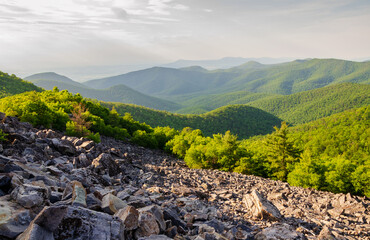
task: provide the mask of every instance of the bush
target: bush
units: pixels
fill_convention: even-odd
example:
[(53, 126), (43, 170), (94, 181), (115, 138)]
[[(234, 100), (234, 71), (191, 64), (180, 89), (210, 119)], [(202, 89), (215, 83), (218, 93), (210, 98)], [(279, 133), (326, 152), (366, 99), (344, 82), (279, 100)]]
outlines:
[(7, 139), (6, 140), (7, 134), (2, 131), (2, 129), (0, 129), (0, 142), (6, 141)]

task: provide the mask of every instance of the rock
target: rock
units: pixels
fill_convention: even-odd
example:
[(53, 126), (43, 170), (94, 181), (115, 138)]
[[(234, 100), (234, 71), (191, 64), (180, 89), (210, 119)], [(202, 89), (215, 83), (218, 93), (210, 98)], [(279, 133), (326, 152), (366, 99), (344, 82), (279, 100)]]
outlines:
[(114, 216), (120, 218), (123, 223), (125, 227), (126, 230), (133, 230), (137, 228), (138, 228), (139, 220), (139, 211), (137, 210), (133, 207), (128, 205), (124, 208), (120, 209), (117, 213), (114, 214)]
[(85, 149), (85, 150), (89, 150), (90, 149), (95, 145), (94, 141), (85, 141), (80, 145), (78, 146)]
[(54, 138), (51, 140), (53, 145), (60, 153), (70, 155), (75, 155), (76, 151), (75, 147), (68, 141), (57, 139), (59, 138)]
[(82, 167), (86, 167), (90, 165), (91, 163), (91, 162), (87, 157), (85, 153), (81, 153), (78, 157), (78, 162), (77, 166), (80, 168)]
[(240, 240), (245, 240), (254, 239), (252, 232), (252, 229), (251, 229), (247, 226), (243, 224), (241, 224), (234, 227), (230, 230), (231, 234), (235, 239)]
[(53, 175), (59, 177), (63, 175), (64, 173), (64, 172), (60, 170), (56, 167), (52, 166), (50, 166), (45, 169), (48, 171)]
[(14, 238), (26, 230), (31, 221), (31, 215), (29, 210), (24, 208), (17, 204), (11, 202), (10, 196), (6, 196), (1, 198), (0, 199), (0, 239), (3, 239), (4, 237), (13, 239)]
[(185, 227), (186, 229), (186, 223), (182, 220), (180, 219), (178, 215), (174, 210), (170, 209), (164, 209), (163, 213), (164, 215), (164, 219), (166, 220), (170, 220), (172, 224), (172, 225), (180, 227), (184, 229)]
[(26, 230), (25, 232), (24, 232), (15, 239), (18, 240), (55, 240), (55, 239), (52, 232), (48, 231), (44, 228), (43, 228), (36, 224), (32, 223)]
[(11, 182), (12, 178), (8, 175), (10, 174), (5, 174), (7, 175), (0, 175), (0, 190), (4, 192), (6, 195), (12, 187)]
[(295, 231), (293, 227), (285, 223), (277, 223), (269, 227), (264, 229), (259, 233), (255, 235), (255, 240), (278, 240), (282, 239), (289, 240), (307, 240), (307, 239), (302, 233)]
[(139, 238), (139, 240), (170, 240), (174, 238), (170, 238), (164, 235), (152, 235), (148, 237)]
[(204, 223), (209, 226), (214, 228), (216, 232), (222, 234), (225, 228), (224, 224), (221, 222), (215, 219), (213, 219), (210, 221)]
[(336, 240), (337, 238), (335, 237), (327, 226), (324, 226), (319, 235), (317, 238), (317, 240)]
[(62, 200), (62, 196), (63, 194), (59, 192), (52, 191), (51, 194), (51, 195), (49, 199), (50, 203), (52, 203), (52, 204)]
[(169, 228), (165, 231), (165, 234), (169, 237), (173, 239), (178, 233), (177, 231), (177, 227), (175, 226), (173, 226)]
[(269, 201), (265, 198), (256, 190), (255, 189), (252, 193), (244, 196), (243, 201), (245, 205), (247, 208), (255, 218), (265, 219), (275, 221), (281, 220), (283, 217), (278, 209)]
[(101, 207), (103, 210), (105, 212), (109, 214), (114, 214), (119, 211), (118, 210), (126, 207), (127, 205), (127, 203), (126, 203), (112, 194), (110, 193), (103, 197)]
[(100, 201), (97, 197), (93, 196), (95, 195), (91, 193), (86, 196), (86, 203), (88, 208), (91, 209), (96, 209), (101, 208), (101, 199)]
[(102, 168), (107, 170), (110, 176), (114, 176), (120, 173), (120, 169), (119, 165), (115, 162), (110, 154), (103, 153), (99, 155), (99, 157), (93, 160), (92, 165), (96, 168)]
[[(77, 239), (105, 239), (124, 240), (124, 227), (120, 221), (107, 214), (93, 211), (79, 207), (65, 206), (57, 206), (45, 207), (36, 217), (26, 231), (17, 238), (17, 240), (21, 240), (58, 239), (68, 240)], [(40, 234), (39, 238), (35, 238), (39, 234)], [(41, 236), (45, 236), (45, 238), (41, 238)]]
[(128, 200), (131, 195), (124, 191), (121, 191), (117, 193), (117, 197), (121, 199), (122, 200)]
[(147, 237), (151, 235), (158, 235), (160, 232), (160, 230), (154, 215), (152, 213), (148, 212), (141, 212), (139, 218), (139, 226), (135, 234), (137, 238), (143, 237)]
[(87, 207), (86, 198), (86, 191), (82, 184), (80, 182), (76, 181), (73, 181), (71, 182), (73, 190), (72, 191), (72, 204), (76, 206), (80, 206)]
[(140, 214), (141, 213), (144, 212), (149, 212), (153, 214), (159, 226), (161, 231), (165, 231), (166, 229), (166, 224), (164, 218), (163, 211), (156, 205), (153, 205), (139, 209)]
[(14, 200), (21, 205), (26, 208), (31, 208), (40, 206), (44, 205), (45, 201), (49, 199), (50, 197), (50, 192), (47, 188), (28, 184), (24, 184), (17, 187), (12, 191), (11, 195)]

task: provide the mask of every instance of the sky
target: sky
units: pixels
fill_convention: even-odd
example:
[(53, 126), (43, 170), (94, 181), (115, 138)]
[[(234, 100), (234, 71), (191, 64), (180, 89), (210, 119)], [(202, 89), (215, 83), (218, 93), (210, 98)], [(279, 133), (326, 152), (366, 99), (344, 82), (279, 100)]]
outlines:
[(313, 58), (370, 59), (370, 0), (364, 0), (0, 0), (0, 71), (23, 75), (32, 73), (62, 69), (86, 70), (91, 68), (102, 69), (106, 66), (137, 65), (145, 65), (166, 63), (180, 59), (216, 59), (225, 57)]

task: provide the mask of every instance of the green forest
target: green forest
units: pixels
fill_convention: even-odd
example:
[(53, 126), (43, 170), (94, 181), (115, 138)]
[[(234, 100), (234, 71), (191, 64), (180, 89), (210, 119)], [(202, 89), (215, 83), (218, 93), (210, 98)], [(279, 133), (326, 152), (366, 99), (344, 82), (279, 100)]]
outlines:
[(56, 88), (51, 91), (36, 92), (32, 91), (0, 99), (0, 111), (12, 116), (18, 116), (21, 120), (30, 122), (35, 126), (51, 127), (63, 131), (70, 135), (88, 137), (96, 141), (100, 141), (100, 134), (113, 137), (118, 139), (127, 140), (145, 147), (162, 149), (183, 159), (190, 168), (209, 168), (255, 175), (285, 181), (293, 185), (313, 188), (335, 192), (349, 192), (353, 194), (370, 196), (370, 168), (370, 106), (350, 110), (302, 125), (290, 127), (284, 122), (275, 127), (275, 131), (268, 135), (254, 137), (239, 141), (237, 136), (228, 131), (223, 134), (214, 134), (210, 136), (206, 136), (198, 129), (185, 128), (179, 131), (169, 127), (159, 127), (153, 128), (146, 124), (134, 120), (130, 114), (120, 115), (114, 108), (110, 110), (96, 101), (91, 101), (84, 98), (79, 94), (74, 95), (65, 90), (61, 91)]
[(101, 102), (102, 105), (111, 109), (114, 108), (120, 114), (130, 113), (137, 121), (144, 122), (154, 127), (159, 126), (163, 127), (170, 126), (177, 130), (181, 130), (186, 127), (190, 127), (194, 129), (198, 129), (202, 130), (203, 134), (207, 136), (211, 136), (216, 133), (229, 131), (232, 133), (237, 135), (241, 138), (245, 138), (257, 135), (261, 135), (271, 133), (273, 130), (273, 126), (280, 124), (281, 120), (273, 115), (257, 108), (244, 105), (231, 105), (222, 107), (207, 113), (198, 115), (194, 114), (175, 114), (164, 111), (159, 111), (139, 106), (127, 104)]
[(34, 91), (32, 90), (38, 91), (42, 91), (42, 88), (36, 86), (29, 82), (23, 80), (19, 78), (14, 75), (10, 75), (6, 73), (0, 71), (0, 98), (7, 96), (25, 92), (26, 91)]

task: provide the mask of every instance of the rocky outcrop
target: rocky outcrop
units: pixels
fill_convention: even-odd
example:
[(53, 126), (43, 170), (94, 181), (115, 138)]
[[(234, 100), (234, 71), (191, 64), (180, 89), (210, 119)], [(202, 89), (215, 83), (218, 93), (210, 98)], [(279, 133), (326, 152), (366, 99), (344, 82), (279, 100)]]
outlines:
[(336, 194), (290, 186), (286, 183), (241, 174), (199, 169), (188, 169), (181, 160), (176, 159), (160, 151), (147, 149), (124, 142), (103, 137), (101, 143), (97, 144), (87, 139), (64, 136), (60, 133), (49, 129), (43, 130), (36, 129), (27, 123), (21, 123), (16, 118), (8, 117), (1, 120), (0, 128), (9, 135), (9, 140), (0, 144), (0, 239), (56, 239), (179, 239), (193, 240), (215, 239), (370, 239), (369, 200), (348, 194)]

